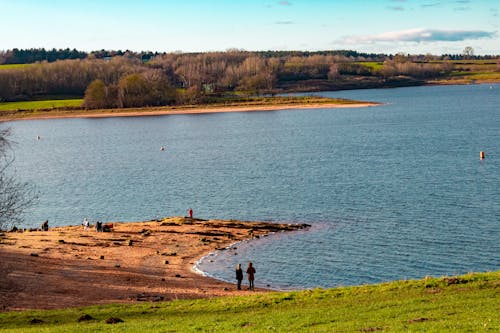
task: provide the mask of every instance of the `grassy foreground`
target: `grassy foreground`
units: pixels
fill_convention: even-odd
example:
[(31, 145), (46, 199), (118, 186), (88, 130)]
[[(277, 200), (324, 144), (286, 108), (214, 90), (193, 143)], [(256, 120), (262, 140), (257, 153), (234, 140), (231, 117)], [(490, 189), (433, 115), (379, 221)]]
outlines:
[[(236, 297), (154, 303), (143, 303), (135, 305), (110, 305), (73, 309), (0, 313), (0, 332), (202, 332), (261, 332), (265, 331), (290, 332), (500, 332), (500, 271), (488, 273), (477, 273), (451, 278), (428, 278), (421, 280), (399, 281), (375, 285), (337, 288), (327, 290), (319, 289), (296, 292), (281, 292), (258, 294), (247, 297)], [(111, 318), (120, 318), (123, 322), (111, 324), (105, 322)]]

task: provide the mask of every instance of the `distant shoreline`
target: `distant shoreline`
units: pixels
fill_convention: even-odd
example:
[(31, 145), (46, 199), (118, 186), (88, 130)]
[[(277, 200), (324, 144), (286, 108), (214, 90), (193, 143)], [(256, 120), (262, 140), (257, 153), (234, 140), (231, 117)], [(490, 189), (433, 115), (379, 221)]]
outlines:
[(375, 106), (380, 105), (380, 103), (370, 102), (355, 102), (351, 103), (304, 103), (282, 104), (256, 105), (242, 105), (216, 106), (212, 107), (208, 106), (178, 107), (180, 108), (170, 107), (142, 108), (98, 110), (86, 110), (80, 111), (70, 110), (66, 111), (62, 110), (39, 111), (24, 115), (15, 115), (15, 114), (0, 116), (0, 122), (6, 122), (24, 120), (65, 119), (63, 118), (99, 118), (156, 116), (186, 114), (202, 114), (215, 113), (238, 112), (273, 111), (286, 110), (330, 108), (355, 108)]

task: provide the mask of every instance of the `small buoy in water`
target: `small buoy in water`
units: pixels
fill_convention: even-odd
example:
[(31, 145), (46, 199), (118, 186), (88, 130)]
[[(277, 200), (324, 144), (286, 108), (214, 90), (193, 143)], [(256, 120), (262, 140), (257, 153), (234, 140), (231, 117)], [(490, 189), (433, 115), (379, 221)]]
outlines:
[(164, 151), (165, 149), (164, 145), (163, 147), (162, 145), (160, 148), (160, 151)]
[(485, 158), (485, 154), (484, 151), (480, 151), (480, 160), (483, 160)]
[(38, 134), (36, 138), (38, 140), (40, 140), (41, 138)]

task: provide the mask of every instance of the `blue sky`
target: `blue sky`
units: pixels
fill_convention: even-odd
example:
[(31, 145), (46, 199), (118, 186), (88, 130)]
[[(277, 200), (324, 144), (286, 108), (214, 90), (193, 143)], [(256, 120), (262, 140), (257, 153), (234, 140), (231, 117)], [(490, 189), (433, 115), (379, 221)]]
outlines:
[(163, 0), (75, 0), (71, 1), (53, 0), (0, 0), (0, 50), (19, 48), (75, 48), (86, 51), (105, 49), (168, 51), (221, 51), (233, 48), (249, 50), (326, 50), (349, 49), (365, 52), (427, 54), (461, 53), (466, 46), (472, 46), (476, 54), (500, 54), (500, 0), (353, 0), (349, 1), (325, 0), (290, 0), (286, 1), (264, 0)]

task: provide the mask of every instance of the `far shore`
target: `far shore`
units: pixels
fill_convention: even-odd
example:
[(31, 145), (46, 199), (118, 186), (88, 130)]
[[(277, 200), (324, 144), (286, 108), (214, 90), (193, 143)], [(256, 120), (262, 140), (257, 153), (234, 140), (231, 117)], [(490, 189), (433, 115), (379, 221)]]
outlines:
[(248, 105), (208, 106), (170, 107), (134, 108), (126, 109), (83, 110), (60, 110), (38, 111), (27, 112), (23, 114), (16, 113), (0, 114), (0, 122), (24, 120), (59, 119), (64, 118), (98, 118), (121, 117), (164, 116), (162, 115), (196, 114), (218, 113), (231, 112), (245, 112), (286, 110), (330, 108), (357, 108), (375, 106), (380, 105), (380, 103), (372, 102), (351, 102), (347, 103), (302, 103), (280, 104)]
[[(303, 224), (284, 224), (264, 222), (246, 222), (234, 220), (208, 220), (185, 217), (171, 217), (157, 220), (141, 222), (114, 222), (109, 232), (97, 232), (93, 227), (85, 230), (83, 226), (54, 227), (46, 231), (32, 230), (0, 232), (0, 311), (16, 311), (30, 309), (54, 309), (102, 304), (164, 301), (182, 299), (210, 298), (219, 296), (244, 295), (269, 291), (260, 287), (253, 291), (248, 291), (246, 277), (243, 281), (243, 290), (237, 290), (235, 279), (233, 284), (213, 279), (199, 274), (192, 269), (197, 261), (211, 252), (219, 250), (237, 251), (226, 247), (239, 241), (266, 236), (270, 233), (300, 230), (310, 226)], [(234, 279), (235, 271), (228, 271), (227, 279)], [(256, 285), (258, 286), (259, 268), (257, 266)], [(241, 262), (245, 270), (247, 262)]]

